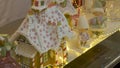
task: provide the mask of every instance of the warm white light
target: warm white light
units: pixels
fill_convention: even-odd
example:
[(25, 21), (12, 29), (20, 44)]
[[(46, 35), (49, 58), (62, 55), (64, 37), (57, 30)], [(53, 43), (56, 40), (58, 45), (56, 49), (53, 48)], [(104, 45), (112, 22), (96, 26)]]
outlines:
[(60, 56), (59, 58), (62, 63), (63, 61), (63, 57)]
[(68, 46), (69, 46), (68, 42), (66, 40), (66, 47), (68, 52), (70, 49)]

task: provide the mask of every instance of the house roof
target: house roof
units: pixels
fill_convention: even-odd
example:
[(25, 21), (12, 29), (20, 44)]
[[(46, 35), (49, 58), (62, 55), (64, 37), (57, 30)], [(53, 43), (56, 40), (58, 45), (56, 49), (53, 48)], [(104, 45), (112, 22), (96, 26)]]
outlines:
[(17, 53), (15, 54), (21, 55), (25, 57), (32, 58), (34, 58), (35, 54), (36, 56), (37, 50), (31, 45), (29, 45), (24, 43), (20, 43), (16, 48), (15, 52)]

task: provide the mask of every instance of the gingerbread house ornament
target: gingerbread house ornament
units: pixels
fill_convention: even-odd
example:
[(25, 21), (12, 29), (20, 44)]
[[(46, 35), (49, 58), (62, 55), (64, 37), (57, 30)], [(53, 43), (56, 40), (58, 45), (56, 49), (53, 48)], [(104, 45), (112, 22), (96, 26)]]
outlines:
[[(21, 25), (15, 33), (15, 35), (14, 33), (10, 40), (12, 41), (14, 40), (20, 35), (24, 36), (30, 43), (32, 47), (33, 46), (40, 54), (40, 56), (44, 56), (41, 54), (43, 54), (49, 51), (50, 50), (57, 50), (59, 48), (63, 37), (66, 37), (71, 38), (72, 36), (72, 32), (68, 24), (66, 19), (59, 9), (58, 10), (57, 6), (54, 5), (50, 7), (47, 7), (47, 9), (41, 11), (37, 14), (34, 14), (34, 13), (30, 15), (26, 15), (28, 16), (26, 17)], [(40, 60), (41, 63), (44, 61)], [(43, 59), (42, 57), (41, 59)]]

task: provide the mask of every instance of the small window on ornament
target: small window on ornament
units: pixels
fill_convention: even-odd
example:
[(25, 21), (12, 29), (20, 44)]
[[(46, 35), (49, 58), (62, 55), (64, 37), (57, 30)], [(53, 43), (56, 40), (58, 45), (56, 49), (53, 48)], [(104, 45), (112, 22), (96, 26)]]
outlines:
[(41, 1), (41, 6), (45, 5), (44, 4), (44, 1)]

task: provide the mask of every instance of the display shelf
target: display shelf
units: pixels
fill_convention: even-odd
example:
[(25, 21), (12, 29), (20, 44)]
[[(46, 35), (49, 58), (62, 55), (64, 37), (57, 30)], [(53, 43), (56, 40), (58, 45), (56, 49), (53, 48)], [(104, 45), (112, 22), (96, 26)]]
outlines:
[(120, 46), (119, 47), (120, 43), (120, 33), (119, 31), (115, 32), (117, 31), (114, 32), (108, 36), (106, 36), (106, 39), (102, 40), (103, 41), (97, 44), (97, 45), (93, 47), (83, 54), (76, 58), (71, 62), (67, 64), (64, 68), (74, 68), (72, 67), (77, 68), (114, 68), (115, 65), (120, 62), (120, 48), (119, 50)]
[[(81, 49), (79, 48), (70, 48), (68, 47), (69, 50), (68, 51), (69, 56), (68, 57), (68, 64), (70, 62), (79, 56), (85, 53), (89, 50), (95, 46), (99, 43), (103, 41), (103, 40), (107, 38), (117, 31), (119, 30), (120, 26), (120, 22), (107, 22), (107, 26), (108, 25), (106, 29), (105, 30), (104, 34), (99, 36), (98, 38), (90, 39), (88, 43), (88, 47), (84, 47), (80, 48), (82, 49), (82, 52), (76, 51)], [(68, 43), (69, 43), (69, 42), (68, 41)], [(69, 44), (69, 46), (70, 46), (70, 45)], [(71, 53), (72, 52), (74, 53)], [(74, 56), (73, 57), (73, 55), (74, 55)]]

